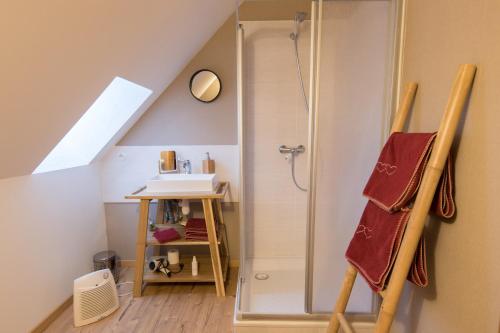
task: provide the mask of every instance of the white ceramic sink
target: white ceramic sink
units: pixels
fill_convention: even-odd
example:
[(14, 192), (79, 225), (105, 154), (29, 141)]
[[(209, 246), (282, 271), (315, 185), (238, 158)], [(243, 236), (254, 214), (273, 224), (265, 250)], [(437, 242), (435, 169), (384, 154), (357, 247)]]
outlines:
[(173, 192), (177, 193), (182, 192), (213, 192), (217, 186), (216, 175), (214, 174), (161, 174), (146, 182), (146, 192)]

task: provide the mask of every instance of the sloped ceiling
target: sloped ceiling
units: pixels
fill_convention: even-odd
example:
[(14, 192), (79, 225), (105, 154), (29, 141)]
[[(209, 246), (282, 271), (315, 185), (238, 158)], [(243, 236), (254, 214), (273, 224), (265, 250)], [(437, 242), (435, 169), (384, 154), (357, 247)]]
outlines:
[(0, 1), (0, 112), (0, 178), (30, 174), (47, 154), (76, 122), (115, 76), (120, 76), (153, 90), (153, 94), (144, 109), (154, 101), (232, 13), (235, 9), (235, 0), (158, 0), (154, 1), (84, 0), (58, 0), (32, 1)]

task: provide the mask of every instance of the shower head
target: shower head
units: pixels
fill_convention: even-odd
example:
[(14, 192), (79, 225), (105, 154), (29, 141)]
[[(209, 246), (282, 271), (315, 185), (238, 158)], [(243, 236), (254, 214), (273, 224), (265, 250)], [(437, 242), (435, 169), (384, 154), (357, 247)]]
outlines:
[(293, 40), (294, 40), (298, 39), (299, 35), (299, 29), (300, 23), (304, 21), (306, 17), (307, 13), (305, 12), (296, 12), (295, 16), (294, 17), (294, 31), (290, 34), (290, 38)]

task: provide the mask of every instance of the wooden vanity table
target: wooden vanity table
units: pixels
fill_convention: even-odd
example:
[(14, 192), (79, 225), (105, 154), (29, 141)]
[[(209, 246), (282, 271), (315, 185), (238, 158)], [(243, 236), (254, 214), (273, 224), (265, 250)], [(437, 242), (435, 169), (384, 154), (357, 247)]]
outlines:
[[(229, 262), (229, 255), (227, 241), (227, 236), (223, 219), (221, 201), (227, 193), (229, 182), (222, 182), (217, 185), (215, 192), (167, 193), (157, 193), (147, 192), (144, 188), (124, 198), (129, 199), (140, 199), (140, 211), (137, 231), (135, 272), (133, 296), (139, 298), (142, 294), (143, 283), (200, 282), (215, 282), (217, 296), (225, 296), (225, 290), (224, 283), (226, 279)], [(201, 200), (208, 234), (208, 241), (201, 241), (185, 240), (183, 226), (175, 224), (171, 227), (177, 228), (181, 238), (174, 241), (160, 244), (148, 229), (149, 206), (152, 200), (158, 200), (158, 207), (156, 217), (156, 223), (161, 226), (164, 216), (165, 200), (178, 199)], [(183, 258), (182, 251), (180, 262), (185, 264), (181, 273), (173, 274), (170, 278), (161, 273), (150, 272), (145, 261), (146, 250), (148, 246), (172, 246), (179, 247), (188, 246), (209, 246), (210, 255), (196, 255), (199, 265), (198, 276), (192, 276), (191, 269), (191, 255), (187, 258)]]

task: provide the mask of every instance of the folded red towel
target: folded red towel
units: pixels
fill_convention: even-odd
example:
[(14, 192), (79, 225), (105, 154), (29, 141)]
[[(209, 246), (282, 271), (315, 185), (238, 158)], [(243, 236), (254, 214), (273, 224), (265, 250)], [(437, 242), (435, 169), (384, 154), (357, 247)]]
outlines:
[[(388, 212), (394, 212), (408, 205), (416, 193), (419, 186), (432, 149), (433, 143), (436, 137), (436, 133), (393, 133), (383, 148), (378, 161), (364, 190), (363, 194), (380, 207)], [(453, 216), (455, 212), (455, 205), (452, 192), (453, 187), (452, 178), (451, 158), (449, 157), (436, 192), (433, 208), (438, 215), (448, 218)]]
[(189, 219), (186, 225), (185, 232), (185, 236), (186, 240), (206, 241), (208, 240), (208, 236), (205, 219), (201, 218), (192, 218), (190, 219)]
[(159, 229), (154, 232), (153, 236), (157, 239), (159, 243), (164, 243), (176, 240), (181, 238), (181, 237), (177, 231), (173, 228), (169, 228), (165, 229)]
[(197, 229), (206, 231), (206, 226), (205, 219), (201, 218), (189, 218), (186, 224), (186, 230), (197, 230)]
[[(354, 265), (361, 274), (367, 281), (371, 288), (375, 291), (383, 290), (391, 270), (400, 247), (405, 228), (410, 215), (410, 209), (405, 209), (392, 213), (388, 213), (370, 201), (369, 201), (364, 211), (360, 222), (350, 243), (346, 252), (346, 257), (349, 262)], [(428, 281), (426, 268), (425, 245), (422, 238), (408, 278), (412, 282), (420, 286), (426, 286)]]

